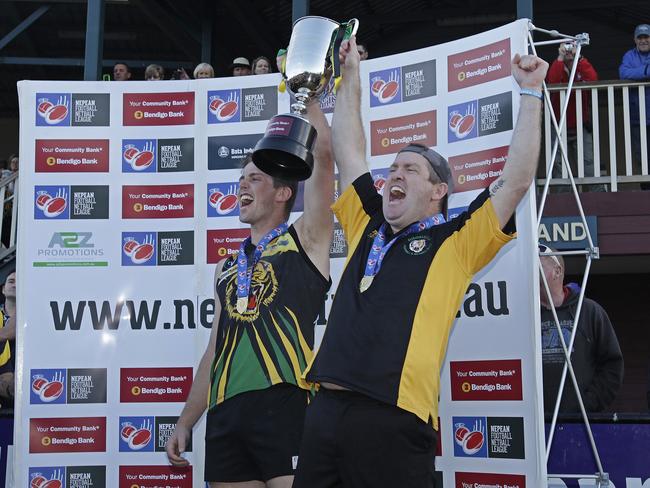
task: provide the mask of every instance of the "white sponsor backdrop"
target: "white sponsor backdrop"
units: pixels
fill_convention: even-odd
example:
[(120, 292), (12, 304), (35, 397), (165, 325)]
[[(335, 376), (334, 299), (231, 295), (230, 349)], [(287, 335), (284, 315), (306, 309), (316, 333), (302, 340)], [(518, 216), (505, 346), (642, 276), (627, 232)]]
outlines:
[[(20, 224), (18, 263), (18, 367), (15, 443), (16, 486), (27, 487), (38, 471), (47, 479), (57, 476), (44, 468), (60, 467), (59, 477), (69, 479), (65, 466), (105, 466), (106, 486), (132, 486), (132, 478), (120, 478), (120, 466), (149, 466), (142, 473), (161, 473), (154, 467), (166, 465), (165, 453), (120, 438), (128, 416), (137, 429), (159, 417), (178, 416), (183, 402), (120, 402), (120, 368), (195, 368), (208, 340), (214, 264), (208, 264), (207, 231), (244, 228), (235, 216), (209, 209), (207, 185), (238, 181), (239, 169), (208, 170), (208, 137), (263, 133), (269, 115), (263, 105), (275, 106), (267, 88), (278, 84), (278, 74), (266, 76), (189, 81), (109, 83), (97, 82), (20, 82), (21, 139)], [(518, 235), (474, 281), (478, 285), (454, 327), (441, 378), (441, 455), (436, 459), (446, 487), (463, 486), (463, 480), (485, 484), (494, 480), (489, 473), (525, 476), (525, 486), (543, 486), (545, 479), (538, 337), (535, 332), (538, 319), (534, 203), (529, 194), (518, 207), (516, 219)], [(509, 55), (525, 51), (527, 22), (519, 21), (494, 30), (446, 44), (362, 63), (363, 107), (371, 169), (378, 170), (388, 167), (406, 138), (428, 133), (424, 140), (447, 158), (509, 145), (518, 106), (518, 88), (509, 74)], [(486, 370), (498, 371), (503, 360), (521, 360), (522, 400), (479, 401), (471, 398), (452, 401), (450, 361), (494, 361)], [(124, 140), (193, 138), (193, 171), (129, 172), (123, 169)], [(107, 172), (85, 172), (82, 164), (74, 171), (60, 172), (56, 163), (45, 172), (35, 161), (35, 140), (109, 139), (109, 163)], [(194, 93), (194, 116), (179, 125), (125, 125), (125, 93), (188, 93)], [(106, 418), (105, 447), (97, 452), (54, 451), (38, 432), (30, 431), (30, 419), (34, 419), (69, 418), (58, 425), (78, 425), (74, 418), (95, 417)], [(161, 218), (140, 218), (129, 199), (123, 208), (123, 185), (172, 185), (193, 184), (193, 211), (171, 219), (166, 211), (152, 211)], [(31, 388), (39, 373), (50, 383), (70, 369), (106, 369), (106, 398), (96, 403), (74, 403), (67, 394), (47, 402)], [(130, 233), (141, 246), (164, 232), (193, 231), (192, 264), (166, 265), (135, 264), (122, 248)], [(212, 91), (239, 89), (239, 107), (250, 103), (249, 122), (220, 121), (209, 114)], [(83, 109), (79, 94), (110, 94), (110, 124), (93, 126), (101, 117), (75, 119), (75, 111)], [(203, 486), (203, 422), (194, 431), (193, 452), (186, 454), (193, 467), (193, 486)], [(483, 433), (483, 447), (473, 454), (462, 434), (454, 452), (454, 417), (462, 417), (468, 429)], [(36, 206), (38, 193), (46, 192), (45, 200), (56, 198), (61, 186), (67, 187), (68, 205), (79, 218), (60, 219), (54, 204)], [(461, 169), (453, 174), (459, 183), (449, 208), (465, 207), (481, 191), (468, 185)], [(488, 424), (503, 432), (503, 424), (493, 418), (523, 419), (523, 442), (508, 432), (493, 443)], [(77, 187), (108, 185), (108, 218), (91, 218), (83, 212), (99, 215), (103, 205), (96, 190)], [(77, 331), (68, 323), (56, 329), (54, 315), (64, 315), (65, 302), (76, 317), (83, 311)], [(52, 252), (74, 254), (88, 252), (77, 266), (47, 266), (42, 263), (71, 260), (52, 256)], [(150, 315), (158, 300), (158, 318), (136, 329), (133, 320), (146, 301)], [(69, 106), (72, 123), (60, 127), (51, 109), (60, 102)], [(341, 257), (332, 259), (333, 294), (344, 263)], [(408, 116), (435, 110), (435, 130), (418, 115), (409, 121)], [(277, 112), (288, 112), (288, 96), (277, 94)], [(103, 305), (114, 320), (98, 324)], [(169, 486), (190, 487), (188, 480), (166, 480)], [(484, 186), (498, 174), (498, 165), (491, 165), (495, 172), (482, 177)], [(503, 459), (484, 452), (488, 446), (502, 446), (491, 451), (505, 453)], [(181, 258), (188, 259), (188, 241), (181, 241)], [(187, 110), (186, 106), (158, 108), (161, 112)], [(153, 486), (154, 479), (137, 481), (136, 486)], [(510, 53), (486, 47), (506, 44)], [(149, 194), (174, 193), (169, 188), (152, 190)], [(490, 160), (467, 168), (490, 167)], [(106, 112), (102, 101), (96, 101), (97, 110)], [(317, 342), (325, 326), (317, 325)], [(525, 453), (513, 454), (521, 442)], [(381, 186), (382, 171), (373, 171)], [(388, 130), (380, 135), (371, 124)], [(467, 61), (453, 68), (459, 56)], [(50, 438), (61, 435), (50, 428)]]

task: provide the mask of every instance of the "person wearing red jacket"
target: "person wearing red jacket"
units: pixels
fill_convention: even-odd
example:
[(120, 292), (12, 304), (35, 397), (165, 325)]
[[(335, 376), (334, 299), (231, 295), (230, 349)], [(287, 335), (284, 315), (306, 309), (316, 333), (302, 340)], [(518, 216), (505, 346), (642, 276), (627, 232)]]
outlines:
[[(558, 57), (549, 68), (546, 80), (548, 84), (567, 84), (573, 65), (576, 60), (576, 47), (574, 43), (569, 42), (560, 44)], [(591, 98), (588, 90), (582, 90), (583, 153), (584, 157), (584, 177), (594, 177), (592, 124), (590, 112)], [(568, 105), (565, 125), (567, 134), (567, 154), (570, 161), (577, 159), (577, 124), (576, 101), (575, 93), (572, 93)], [(580, 56), (577, 61), (574, 83), (598, 81), (598, 74), (586, 57)], [(561, 105), (559, 92), (553, 92), (551, 96), (552, 105), (559, 124)], [(559, 147), (553, 170), (553, 177), (561, 177), (561, 157)], [(590, 185), (591, 190), (601, 191), (605, 189), (603, 185)], [(599, 172), (594, 176), (600, 176)]]

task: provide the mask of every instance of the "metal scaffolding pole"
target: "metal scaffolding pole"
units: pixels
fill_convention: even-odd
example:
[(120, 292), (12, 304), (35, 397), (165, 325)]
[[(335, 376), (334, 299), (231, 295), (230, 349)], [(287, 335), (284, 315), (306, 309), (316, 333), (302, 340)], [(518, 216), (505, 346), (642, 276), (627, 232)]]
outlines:
[(104, 16), (105, 4), (105, 0), (88, 0), (87, 5), (86, 38), (84, 66), (84, 80), (90, 81), (99, 80), (101, 76), (103, 49)]
[[(572, 93), (577, 65), (582, 47), (589, 44), (589, 35), (584, 33), (573, 36), (562, 34), (555, 30), (548, 30), (537, 28), (531, 23), (529, 29), (529, 47), (533, 54), (537, 54), (535, 46), (561, 43), (570, 41), (576, 44), (576, 61), (572, 65), (565, 99), (560, 111), (560, 120), (557, 122), (546, 83), (543, 86), (544, 96), (555, 137), (551, 153), (546, 163), (546, 178), (538, 210), (538, 226), (543, 214), (557, 152), (560, 150), (562, 164), (567, 171), (573, 193), (587, 237), (589, 247), (582, 251), (570, 251), (543, 253), (539, 255), (540, 274), (546, 296), (551, 296), (547, 280), (541, 268), (541, 258), (547, 256), (585, 254), (586, 264), (578, 300), (576, 314), (571, 325), (571, 334), (568, 345), (565, 341), (555, 308), (551, 307), (553, 317), (565, 358), (565, 363), (561, 378), (546, 447), (546, 458), (548, 462), (553, 441), (566, 378), (568, 372), (576, 393), (581, 414), (598, 471), (596, 474), (548, 474), (549, 479), (562, 477), (595, 479), (597, 488), (609, 487), (609, 478), (602, 465), (571, 360), (571, 353), (574, 343), (592, 261), (599, 258), (599, 249), (594, 246), (570, 165), (568, 155), (562, 139), (562, 133), (566, 120), (569, 103)], [(544, 34), (551, 37), (551, 40), (534, 42), (532, 32)]]
[(309, 15), (309, 10), (310, 0), (292, 0), (292, 23), (294, 23), (300, 18)]

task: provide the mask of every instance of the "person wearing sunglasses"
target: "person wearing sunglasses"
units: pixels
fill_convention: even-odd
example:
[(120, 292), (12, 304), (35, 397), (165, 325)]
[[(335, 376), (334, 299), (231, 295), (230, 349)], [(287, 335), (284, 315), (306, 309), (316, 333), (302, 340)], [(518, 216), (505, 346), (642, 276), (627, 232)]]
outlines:
[[(622, 383), (624, 368), (623, 356), (613, 327), (605, 310), (595, 301), (585, 297), (577, 323), (577, 330), (571, 353), (571, 359), (586, 412), (602, 412), (614, 401)], [(579, 285), (575, 283), (564, 284), (565, 267), (563, 257), (547, 246), (539, 244), (541, 271), (546, 278), (550, 294), (546, 291), (543, 280), (540, 274), (541, 323), (543, 369), (544, 409), (547, 413), (553, 412), (558, 394), (559, 386), (565, 358), (559, 332), (553, 316), (552, 307), (556, 311), (563, 338), (568, 348), (572, 329), (576, 318), (580, 289)], [(578, 399), (568, 372), (559, 411), (563, 413), (580, 413)]]

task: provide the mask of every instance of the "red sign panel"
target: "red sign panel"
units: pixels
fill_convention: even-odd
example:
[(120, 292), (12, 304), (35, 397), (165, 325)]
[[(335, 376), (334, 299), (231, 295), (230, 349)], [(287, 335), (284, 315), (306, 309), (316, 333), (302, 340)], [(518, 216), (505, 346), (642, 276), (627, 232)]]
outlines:
[(120, 402), (126, 403), (155, 402), (183, 402), (187, 400), (192, 383), (193, 371), (191, 367), (180, 367), (176, 368), (120, 368)]
[(194, 217), (194, 188), (192, 184), (184, 184), (182, 185), (123, 186), (122, 193), (122, 217), (126, 219), (161, 218), (179, 218)]
[(123, 93), (123, 126), (152, 126), (193, 124), (195, 119), (195, 92), (174, 92), (170, 93)]
[(220, 230), (207, 230), (207, 264), (214, 264), (236, 253), (239, 249), (241, 244), (246, 238), (250, 236), (250, 229), (224, 229)]
[(455, 488), (462, 488), (495, 487), (512, 488), (526, 488), (525, 475), (503, 474), (481, 473), (455, 472)]
[(29, 453), (59, 453), (82, 452), (106, 452), (106, 417), (72, 417), (70, 418), (30, 418)]
[(36, 140), (35, 147), (35, 171), (49, 173), (76, 172), (109, 172), (109, 140), (74, 140)]
[(451, 157), (450, 156), (449, 162), (455, 184), (454, 188), (454, 192), (461, 192), (486, 188), (503, 173), (503, 168), (507, 159), (509, 145)]
[(458, 361), (450, 361), (451, 389), (451, 397), (453, 401), (490, 401), (523, 400), (521, 360), (513, 360)]
[(396, 153), (405, 146), (411, 143), (418, 143), (430, 147), (437, 145), (436, 134), (436, 110), (420, 113), (387, 119), (372, 121), (370, 130), (371, 148), (371, 154), (372, 156)]
[(510, 38), (467, 51), (452, 55), (448, 57), (448, 91), (453, 91), (510, 76), (511, 72), (511, 61)]
[(178, 468), (167, 466), (119, 466), (119, 488), (192, 488), (192, 466)]

